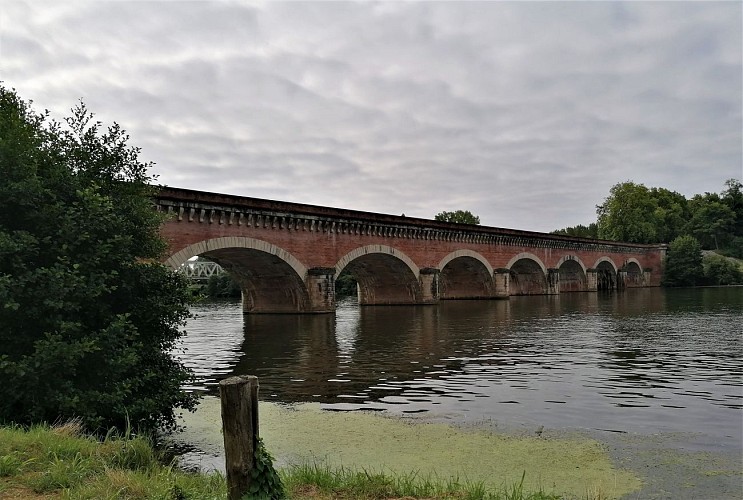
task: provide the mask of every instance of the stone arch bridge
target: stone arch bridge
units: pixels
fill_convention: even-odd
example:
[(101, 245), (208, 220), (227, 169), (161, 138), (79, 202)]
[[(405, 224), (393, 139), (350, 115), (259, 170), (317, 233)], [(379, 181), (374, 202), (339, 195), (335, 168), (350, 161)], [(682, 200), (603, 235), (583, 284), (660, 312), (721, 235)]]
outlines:
[(353, 275), (358, 283), (360, 305), (432, 304), (449, 299), (506, 299), (513, 295), (557, 294), (660, 285), (665, 247), (584, 239), (541, 233), (444, 222), (164, 187), (155, 198), (157, 209), (169, 215), (160, 230), (169, 246), (167, 265), (177, 269), (194, 256), (203, 256), (226, 268), (240, 284), (243, 292), (243, 310), (247, 313), (329, 313), (335, 310), (335, 278), (344, 271)]

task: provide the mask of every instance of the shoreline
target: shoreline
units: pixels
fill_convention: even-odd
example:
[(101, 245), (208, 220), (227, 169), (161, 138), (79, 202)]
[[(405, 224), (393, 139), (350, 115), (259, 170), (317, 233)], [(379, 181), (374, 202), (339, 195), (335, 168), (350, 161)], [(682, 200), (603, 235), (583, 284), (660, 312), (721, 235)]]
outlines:
[[(631, 472), (613, 466), (607, 448), (598, 441), (584, 436), (555, 433), (548, 430), (538, 435), (521, 435), (496, 432), (474, 425), (465, 428), (444, 424), (386, 416), (370, 412), (342, 412), (322, 410), (319, 404), (309, 403), (287, 406), (262, 401), (259, 412), (260, 434), (269, 452), (275, 457), (277, 468), (310, 462), (330, 466), (396, 474), (415, 474), (421, 477), (451, 478), (482, 483), (492, 490), (523, 481), (524, 490), (539, 490), (571, 497), (584, 497), (588, 494), (603, 498), (617, 498), (638, 491), (642, 485), (640, 478)], [(187, 430), (171, 437), (177, 443), (190, 444), (200, 451), (184, 456), (184, 464), (206, 470), (223, 468), (220, 402), (216, 397), (205, 397), (195, 413), (182, 414), (180, 420)]]
[[(743, 472), (739, 450), (716, 451), (685, 449), (691, 436), (670, 434), (642, 435), (579, 429), (526, 429), (515, 426), (491, 428), (487, 422), (452, 425), (418, 415), (410, 418), (384, 415), (377, 412), (347, 412), (322, 410), (318, 403), (288, 405), (261, 401), (259, 413), (261, 436), (279, 468), (310, 462), (330, 466), (396, 474), (411, 474), (483, 482), (487, 487), (496, 489), (519, 482), (525, 473), (524, 488), (584, 499), (588, 495), (604, 498), (690, 498), (731, 499), (740, 497)], [(221, 418), (218, 398), (206, 395), (194, 413), (180, 414), (179, 421), (186, 429), (169, 437), (176, 444), (193, 446), (194, 450), (183, 455), (184, 465), (202, 470), (223, 470)]]

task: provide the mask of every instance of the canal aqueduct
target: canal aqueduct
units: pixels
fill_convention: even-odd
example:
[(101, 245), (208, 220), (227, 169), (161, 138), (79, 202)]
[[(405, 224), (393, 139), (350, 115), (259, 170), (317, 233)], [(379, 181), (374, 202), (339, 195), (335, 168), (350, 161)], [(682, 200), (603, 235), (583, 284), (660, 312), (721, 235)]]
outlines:
[(243, 311), (253, 313), (326, 313), (335, 311), (334, 279), (344, 271), (354, 275), (359, 285), (359, 303), (367, 305), (432, 304), (449, 299), (506, 299), (513, 295), (555, 294), (639, 287), (659, 286), (666, 248), (656, 245), (643, 245), (576, 238), (550, 234), (444, 222), (164, 187), (155, 200), (158, 210), (169, 214), (160, 231), (171, 249), (166, 264), (177, 269), (195, 255), (203, 256), (221, 265), (237, 279), (243, 289)]

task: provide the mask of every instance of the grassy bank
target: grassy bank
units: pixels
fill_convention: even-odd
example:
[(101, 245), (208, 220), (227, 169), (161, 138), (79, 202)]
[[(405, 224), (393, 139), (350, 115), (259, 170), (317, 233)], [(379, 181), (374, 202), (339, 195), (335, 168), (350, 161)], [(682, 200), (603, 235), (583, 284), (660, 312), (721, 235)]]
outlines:
[[(146, 439), (109, 437), (102, 442), (81, 434), (79, 426), (73, 423), (57, 427), (36, 427), (26, 430), (14, 427), (0, 427), (0, 498), (15, 499), (205, 499), (226, 497), (225, 477), (218, 473), (192, 473), (183, 471), (173, 465), (164, 465)], [(526, 493), (519, 484), (497, 491), (486, 491), (482, 484), (469, 484), (453, 480), (442, 481), (414, 474), (394, 475), (316, 465), (303, 465), (286, 468), (281, 474), (290, 499), (389, 499), (393, 498), (546, 500), (559, 498), (542, 492)]]

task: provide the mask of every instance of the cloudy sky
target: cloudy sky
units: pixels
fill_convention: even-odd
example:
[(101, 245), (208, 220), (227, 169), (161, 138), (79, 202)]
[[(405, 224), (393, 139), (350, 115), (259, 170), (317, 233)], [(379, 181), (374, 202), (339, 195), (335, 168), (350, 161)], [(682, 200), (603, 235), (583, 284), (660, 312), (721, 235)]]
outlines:
[(2, 0), (0, 7), (0, 79), (37, 107), (61, 118), (81, 97), (103, 123), (118, 122), (131, 134), (131, 143), (142, 148), (142, 159), (153, 162), (160, 182), (171, 186), (427, 218), (443, 210), (471, 209), (485, 225), (542, 231), (595, 221), (595, 205), (602, 202), (612, 185), (627, 180), (677, 191), (689, 197), (696, 193), (722, 191), (726, 178), (743, 178), (742, 65), (742, 4), (738, 2), (342, 2), (138, 1), (58, 2)]

